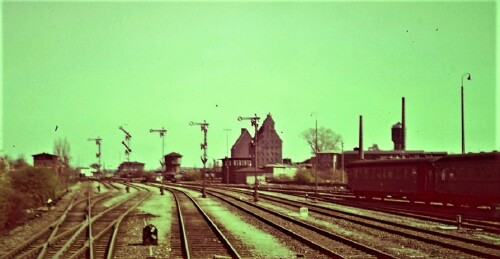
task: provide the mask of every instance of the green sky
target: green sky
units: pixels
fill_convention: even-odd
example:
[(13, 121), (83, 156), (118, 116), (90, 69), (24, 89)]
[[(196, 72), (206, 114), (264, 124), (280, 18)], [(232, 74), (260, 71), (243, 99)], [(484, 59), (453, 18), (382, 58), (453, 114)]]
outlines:
[(103, 140), (103, 160), (107, 168), (115, 168), (124, 157), (121, 141), (125, 136), (117, 127), (122, 126), (132, 134), (132, 160), (145, 162), (147, 168), (156, 168), (161, 154), (160, 136), (149, 133), (150, 128), (167, 128), (165, 153), (174, 151), (182, 154), (184, 166), (200, 165), (202, 133), (199, 128), (187, 126), (189, 122), (207, 120), (210, 124), (208, 134), (208, 154), (210, 158), (222, 158), (226, 153), (226, 128), (230, 129), (229, 146), (235, 141), (242, 127), (250, 128), (250, 123), (237, 121), (237, 116), (250, 116), (256, 113), (263, 118), (271, 112), (283, 142), (283, 155), (299, 162), (309, 156), (308, 146), (298, 135), (315, 124), (310, 112), (317, 112), (319, 126), (331, 128), (343, 136), (346, 149), (356, 148), (358, 139), (358, 116), (363, 114), (365, 147), (374, 143), (384, 150), (392, 149), (390, 127), (401, 119), (401, 97), (406, 96), (407, 148), (413, 150), (460, 152), (460, 94), (461, 76), (466, 72), (472, 73), (472, 81), (465, 81), (466, 149), (470, 152), (499, 150), (496, 66), (496, 19), (498, 8), (494, 1), (450, 2), (419, 1), (373, 2), (174, 2), (158, 1), (124, 2), (34, 2), (4, 1), (2, 7), (3, 137), (3, 153), (13, 157), (23, 154), (31, 162), (30, 155), (41, 152), (52, 152), (54, 139), (68, 138), (74, 165), (85, 166), (95, 161), (96, 146), (86, 138), (100, 136)]

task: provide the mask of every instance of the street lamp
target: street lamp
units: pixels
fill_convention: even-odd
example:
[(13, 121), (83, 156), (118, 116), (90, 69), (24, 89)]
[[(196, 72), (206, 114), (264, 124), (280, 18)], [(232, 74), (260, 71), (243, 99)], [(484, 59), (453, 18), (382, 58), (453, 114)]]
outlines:
[(254, 126), (255, 131), (253, 140), (254, 160), (254, 174), (255, 178), (254, 183), (254, 202), (258, 202), (258, 181), (257, 177), (258, 159), (258, 154), (257, 143), (258, 139), (257, 138), (258, 126), (258, 122), (260, 118), (255, 113), (253, 117), (238, 117), (238, 121), (246, 120), (250, 120), (251, 121), (251, 125)]
[(466, 73), (462, 75), (461, 80), (462, 84), (461, 82), (461, 130), (462, 150), (462, 154), (465, 154), (465, 141), (464, 122), (464, 89), (463, 85), (464, 77), (467, 76), (467, 80), (471, 80), (471, 76), (470, 73)]
[(207, 137), (208, 125), (209, 125), (204, 119), (204, 121), (200, 123), (190, 122), (189, 125), (191, 126), (196, 125), (200, 125), (201, 131), (203, 131), (204, 135), (204, 141), (200, 146), (202, 150), (203, 148), (203, 155), (201, 158), (202, 164), (203, 162), (202, 179), (202, 197), (206, 199), (205, 184), (206, 186), (205, 180), (205, 176), (207, 157), (207, 152), (206, 154), (207, 146)]
[(313, 113), (315, 116), (315, 142), (314, 146), (315, 162), (314, 168), (315, 174), (315, 195), (319, 194), (318, 193), (318, 127), (317, 116), (317, 112), (313, 112), (311, 115), (311, 117)]

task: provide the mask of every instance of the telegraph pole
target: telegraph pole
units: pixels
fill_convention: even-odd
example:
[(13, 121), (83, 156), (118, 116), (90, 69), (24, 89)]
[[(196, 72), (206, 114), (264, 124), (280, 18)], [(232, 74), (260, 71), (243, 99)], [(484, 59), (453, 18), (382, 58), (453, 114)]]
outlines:
[(202, 179), (202, 197), (206, 199), (206, 192), (205, 187), (206, 183), (205, 176), (207, 157), (207, 133), (209, 124), (204, 120), (204, 121), (200, 123), (190, 122), (189, 125), (192, 126), (196, 125), (200, 125), (201, 131), (203, 132), (204, 136), (204, 141), (200, 146), (202, 150), (203, 148), (203, 155), (201, 158), (202, 164), (203, 162)]
[(125, 141), (122, 141), (122, 145), (124, 145), (125, 149), (125, 153), (127, 161), (128, 163), (130, 160), (130, 154), (132, 151), (130, 147), (130, 140), (132, 136), (131, 136), (129, 132), (128, 132), (121, 126), (118, 128), (123, 131), (125, 134)]
[(165, 133), (168, 131), (164, 129), (164, 127), (160, 128), (162, 129), (150, 129), (150, 133), (158, 132), (162, 141), (162, 157), (160, 161), (160, 162), (162, 166), (162, 170), (163, 170), (165, 166), (164, 155), (165, 157), (164, 150), (165, 144), (164, 139)]
[(226, 129), (228, 128), (222, 130), (226, 131), (226, 140), (227, 154), (226, 156), (229, 156), (228, 140), (228, 132), (232, 130), (230, 129)]
[(254, 174), (255, 178), (254, 183), (254, 202), (258, 202), (258, 180), (257, 176), (258, 160), (258, 149), (257, 145), (258, 137), (257, 139), (258, 127), (258, 122), (260, 118), (255, 113), (253, 117), (238, 117), (238, 121), (245, 120), (249, 120), (251, 121), (251, 125), (254, 126), (255, 131), (253, 140), (254, 160)]

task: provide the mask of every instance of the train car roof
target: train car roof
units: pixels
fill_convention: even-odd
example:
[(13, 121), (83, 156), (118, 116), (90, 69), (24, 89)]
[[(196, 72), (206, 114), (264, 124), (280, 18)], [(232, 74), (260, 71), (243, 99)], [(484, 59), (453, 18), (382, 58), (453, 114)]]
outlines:
[(437, 163), (446, 162), (454, 162), (468, 160), (480, 161), (483, 160), (496, 160), (498, 163), (500, 160), (500, 152), (483, 152), (479, 153), (475, 153), (459, 154), (448, 155), (440, 158), (437, 162)]
[(419, 164), (432, 163), (439, 159), (438, 157), (433, 157), (435, 158), (410, 158), (388, 159), (366, 160), (359, 160), (353, 161), (346, 165), (347, 168), (351, 167), (370, 166), (398, 165), (411, 164)]

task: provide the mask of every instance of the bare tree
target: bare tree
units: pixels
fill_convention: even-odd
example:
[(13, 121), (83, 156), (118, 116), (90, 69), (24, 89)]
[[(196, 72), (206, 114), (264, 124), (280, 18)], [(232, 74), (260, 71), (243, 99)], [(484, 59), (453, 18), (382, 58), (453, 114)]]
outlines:
[[(317, 128), (317, 151), (319, 152), (328, 150), (335, 151), (340, 151), (340, 145), (342, 141), (342, 137), (331, 129), (323, 127)], [(316, 139), (316, 128), (310, 128), (302, 133), (301, 135), (306, 141), (309, 145), (313, 154), (315, 153)]]
[(70, 150), (70, 147), (68, 142), (66, 138), (62, 139), (60, 138), (56, 140), (54, 144), (54, 154), (58, 156), (59, 156), (59, 161), (65, 166), (69, 166), (70, 160), (71, 158), (69, 154)]

